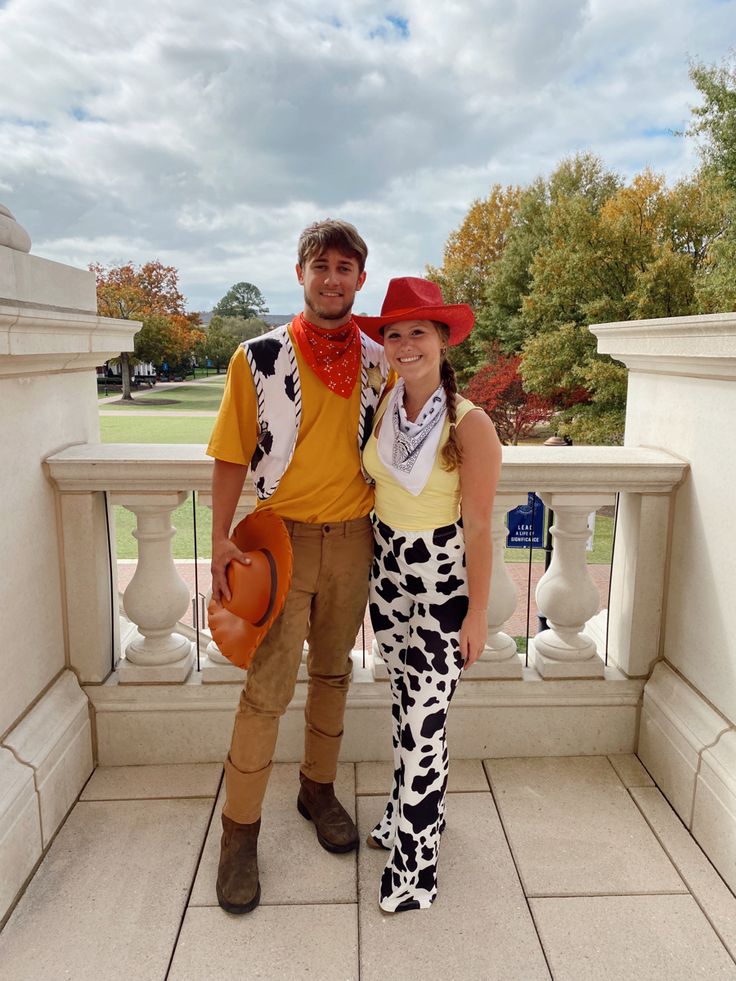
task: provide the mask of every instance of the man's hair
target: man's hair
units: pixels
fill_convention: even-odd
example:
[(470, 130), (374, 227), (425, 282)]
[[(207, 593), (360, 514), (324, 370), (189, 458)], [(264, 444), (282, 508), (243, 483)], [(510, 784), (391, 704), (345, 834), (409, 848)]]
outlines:
[(327, 249), (334, 248), (343, 255), (357, 260), (360, 272), (363, 272), (368, 252), (366, 244), (353, 225), (341, 220), (326, 219), (320, 222), (316, 222), (304, 229), (300, 236), (298, 244), (298, 264), (303, 268), (308, 260), (324, 253)]

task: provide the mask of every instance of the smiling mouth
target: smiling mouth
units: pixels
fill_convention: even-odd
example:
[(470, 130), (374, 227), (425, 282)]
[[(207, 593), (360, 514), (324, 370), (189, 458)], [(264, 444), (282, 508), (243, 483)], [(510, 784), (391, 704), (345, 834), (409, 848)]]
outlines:
[(404, 364), (412, 363), (421, 359), (421, 355), (414, 356), (401, 358), (398, 358), (399, 363)]
[(333, 291), (321, 291), (320, 294), (321, 296), (331, 298), (340, 298), (344, 295), (342, 293)]

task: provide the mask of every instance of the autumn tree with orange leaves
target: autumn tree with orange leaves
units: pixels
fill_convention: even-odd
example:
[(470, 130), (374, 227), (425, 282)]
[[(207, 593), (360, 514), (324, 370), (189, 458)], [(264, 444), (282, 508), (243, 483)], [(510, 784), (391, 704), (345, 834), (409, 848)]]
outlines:
[(96, 277), (99, 315), (125, 319), (142, 321), (143, 325), (135, 337), (133, 354), (122, 352), (120, 358), (123, 389), (121, 398), (132, 401), (130, 369), (133, 364), (141, 362), (160, 364), (166, 359), (173, 364), (185, 360), (204, 339), (204, 334), (198, 329), (199, 314), (185, 312), (185, 299), (178, 286), (178, 272), (175, 267), (162, 264), (159, 260), (152, 260), (137, 267), (132, 263), (109, 267), (97, 263), (89, 265)]
[(732, 309), (736, 288), (736, 193), (716, 174), (704, 169), (671, 185), (648, 168), (626, 181), (592, 154), (577, 154), (561, 162), (548, 177), (540, 177), (521, 189), (495, 187), (486, 202), (473, 202), (463, 223), (448, 236), (443, 267), (428, 271), (441, 285), (449, 302), (470, 302), (476, 313), (476, 326), (469, 338), (450, 353), (462, 384), (489, 365), (489, 345), (497, 344), (501, 352), (520, 357), (518, 368), (525, 390), (555, 403), (555, 431), (583, 443), (619, 443), (623, 440), (627, 381), (626, 367), (597, 352), (595, 336), (587, 329), (591, 323), (667, 317)]

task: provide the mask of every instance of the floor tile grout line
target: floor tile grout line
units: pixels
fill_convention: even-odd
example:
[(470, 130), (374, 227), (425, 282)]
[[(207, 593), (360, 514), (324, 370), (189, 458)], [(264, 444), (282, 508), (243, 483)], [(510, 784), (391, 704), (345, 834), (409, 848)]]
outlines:
[[(633, 788), (647, 787), (651, 787), (654, 783), (653, 779), (644, 765), (635, 752), (630, 754), (608, 754), (605, 758), (624, 787), (628, 791)], [(645, 771), (653, 783), (647, 784), (627, 784), (623, 777), (615, 767), (611, 759), (612, 755), (633, 755)]]
[(213, 800), (209, 819), (206, 824), (202, 838), (202, 842), (197, 858), (178, 927), (167, 966), (163, 981), (168, 981), (169, 976), (185, 919), (194, 887), (211, 826), (214, 817), (220, 790), (224, 779), (224, 767), (218, 783), (217, 791)]
[[(208, 800), (213, 798), (213, 794), (209, 793), (204, 794), (188, 794), (182, 795), (178, 794), (149, 796), (143, 797), (96, 797), (80, 799), (79, 803), (105, 803), (126, 802), (133, 801), (138, 802), (168, 800)], [(218, 782), (218, 789), (214, 795), (215, 800), (219, 792), (220, 782)]]
[(554, 976), (533, 911), (525, 891), (518, 864), (512, 848), (505, 824), (495, 795), (491, 778), (483, 759), (481, 763), (489, 789), (491, 800), (496, 811), (504, 838), (506, 843), (529, 914), (551, 981), (554, 981)]
[[(361, 937), (360, 914), (360, 877), (359, 870), (360, 848), (361, 843), (359, 839), (358, 845), (355, 851), (355, 883), (356, 905), (356, 923), (357, 945), (357, 981), (360, 981), (361, 973)], [(354, 809), (356, 830), (359, 836), (358, 825), (359, 816), (358, 811), (358, 791), (357, 786), (358, 782), (357, 763), (353, 763), (354, 789)]]
[(688, 890), (677, 891), (667, 890), (662, 891), (640, 892), (602, 892), (594, 893), (590, 892), (562, 893), (531, 893), (528, 898), (533, 900), (544, 899), (542, 900), (553, 899), (558, 900), (577, 899), (634, 898), (632, 899), (666, 896), (680, 897), (692, 895)]
[[(293, 901), (275, 902), (263, 901), (259, 902), (257, 909), (266, 908), (289, 907), (301, 907), (306, 908), (311, 907), (354, 906), (358, 905), (356, 900), (320, 900), (312, 902), (304, 900), (297, 900)], [(188, 909), (219, 909), (219, 903), (197, 903), (188, 905)]]
[[(455, 789), (446, 791), (447, 794), (455, 795), (475, 793), (482, 794), (488, 794), (489, 792), (487, 788), (479, 788), (477, 787), (472, 789)], [(390, 787), (387, 790), (383, 791), (356, 793), (356, 797), (375, 797), (384, 798), (388, 797), (391, 792)]]
[[(736, 895), (702, 847), (659, 787), (655, 785), (644, 787), (634, 787), (629, 789), (634, 790), (655, 790), (660, 794), (666, 805), (673, 813), (685, 832), (689, 840), (692, 842), (708, 865), (732, 896), (736, 899)], [(659, 838), (654, 828), (634, 795), (630, 795), (657, 837)], [(672, 863), (677, 867), (673, 859), (671, 858)], [(667, 850), (663, 843), (663, 848)]]
[[(675, 861), (661, 836), (657, 832), (654, 826), (634, 795), (629, 794), (664, 851), (667, 855), (683, 882), (688, 892), (702, 913), (731, 959), (736, 963), (736, 955), (728, 946), (705, 907), (691, 887), (687, 879)], [(678, 819), (687, 833), (709, 865), (729, 892), (732, 892), (699, 844), (677, 813), (662, 793), (662, 798)], [(661, 793), (660, 789), (655, 785), (654, 789)]]

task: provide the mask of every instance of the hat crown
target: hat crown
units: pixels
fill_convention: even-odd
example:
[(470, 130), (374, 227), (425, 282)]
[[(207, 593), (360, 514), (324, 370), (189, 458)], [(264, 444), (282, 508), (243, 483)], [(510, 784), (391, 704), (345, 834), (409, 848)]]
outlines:
[(390, 316), (399, 311), (416, 311), (424, 307), (433, 308), (445, 305), (440, 288), (436, 283), (417, 277), (399, 277), (391, 279), (384, 300), (381, 311), (381, 316)]

